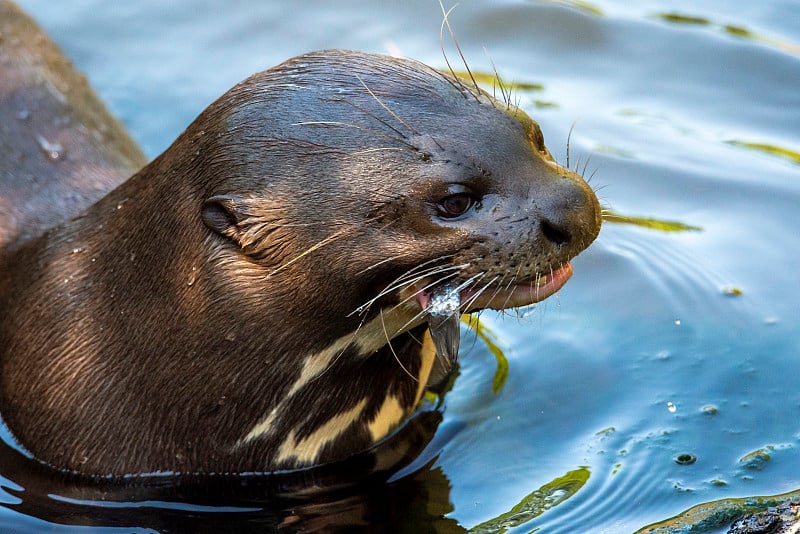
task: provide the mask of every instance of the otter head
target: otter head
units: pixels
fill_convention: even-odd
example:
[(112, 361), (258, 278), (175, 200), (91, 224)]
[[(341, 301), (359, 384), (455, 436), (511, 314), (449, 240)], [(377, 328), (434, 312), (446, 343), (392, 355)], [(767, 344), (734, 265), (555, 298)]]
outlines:
[(394, 332), (381, 332), (379, 345), (420, 318), (434, 288), (447, 280), (459, 284), (463, 310), (516, 307), (540, 301), (560, 289), (572, 272), (568, 261), (592, 242), (599, 232), (601, 218), (597, 197), (579, 175), (556, 163), (545, 146), (539, 126), (521, 111), (420, 63), (352, 52), (330, 51), (302, 56), (246, 80), (230, 92), (237, 105), (227, 111), (225, 134), (210, 141), (225, 144), (226, 157), (235, 159), (236, 178), (212, 184), (202, 216), (207, 227), (235, 244), (239, 258), (258, 279), (250, 282), (273, 287), (313, 287), (326, 289), (298, 294), (294, 300), (304, 304), (297, 311), (317, 324), (319, 317), (334, 321), (344, 335), (382, 314), (384, 323), (395, 312)]

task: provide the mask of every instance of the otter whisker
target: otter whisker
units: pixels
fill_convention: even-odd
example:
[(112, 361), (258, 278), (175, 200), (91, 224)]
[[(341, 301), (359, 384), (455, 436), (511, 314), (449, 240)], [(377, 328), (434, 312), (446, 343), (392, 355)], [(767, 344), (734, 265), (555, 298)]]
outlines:
[(432, 278), (443, 273), (448, 273), (447, 277), (440, 278), (432, 283), (434, 284), (440, 281), (451, 278), (453, 277), (452, 271), (456, 271), (468, 266), (468, 264), (457, 264), (459, 265), (441, 266), (435, 266), (420, 272), (413, 273), (409, 273), (400, 278), (396, 284), (396, 286), (409, 286), (425, 278)]
[(345, 221), (315, 222), (308, 222), (304, 223), (298, 222), (277, 222), (262, 216), (252, 216), (243, 220), (242, 224), (252, 228), (252, 233), (257, 235), (263, 231), (267, 231), (276, 229), (301, 227), (305, 228), (314, 227), (319, 227), (323, 226), (327, 227), (339, 225), (344, 226), (350, 224)]
[[(575, 168), (574, 172), (576, 172), (577, 174), (578, 170), (576, 170), (580, 167), (581, 163), (581, 159), (582, 158), (578, 157), (575, 163)], [(567, 167), (568, 169), (573, 170), (568, 167)]]
[(423, 319), (427, 313), (425, 310), (421, 310), (410, 319), (403, 325), (402, 326), (400, 330), (404, 330), (414, 323)]
[[(533, 295), (534, 299), (538, 301), (539, 299), (540, 292), (542, 285), (542, 281), (546, 275), (538, 274), (535, 281), (535, 292)], [(552, 276), (554, 272), (555, 272), (552, 265), (549, 268), (549, 276), (553, 277)], [(563, 266), (563, 264), (559, 264), (559, 267)]]
[[(515, 281), (519, 279), (524, 265), (526, 264), (522, 262), (518, 262), (515, 273), (511, 276), (512, 281)], [(529, 261), (531, 257), (532, 251), (528, 251), (526, 255), (526, 260)]]
[[(417, 275), (413, 278), (409, 279), (404, 279), (408, 272), (392, 282), (374, 297), (351, 312), (348, 317), (356, 313), (361, 313), (370, 307), (379, 299), (395, 290), (411, 285), (418, 281), (430, 276), (443, 272), (461, 269), (467, 265), (456, 265), (458, 266), (437, 267)], [(401, 304), (409, 300), (407, 299), (400, 303)]]
[[(453, 278), (457, 274), (455, 274), (439, 279), (421, 288), (412, 295), (406, 298), (403, 302), (406, 302), (414, 298), (421, 293), (445, 281)], [(422, 309), (411, 319), (404, 324), (400, 329), (403, 330), (415, 322), (423, 317), (427, 314), (427, 310)], [(395, 307), (400, 305), (402, 302), (395, 306)]]
[[(402, 301), (395, 306), (396, 307), (415, 297), (421, 293), (446, 281), (453, 278), (456, 275), (452, 274), (445, 277), (440, 278), (420, 289), (413, 294)], [(472, 284), (477, 279), (478, 279), (484, 275), (482, 272), (471, 277), (454, 288), (454, 290), (459, 292)], [(414, 316), (413, 318), (403, 325), (402, 330), (409, 326), (409, 325), (422, 318), (429, 311), (423, 309)]]
[[(359, 310), (363, 308), (368, 308), (381, 297), (397, 289), (410, 286), (419, 281), (432, 276), (432, 275), (427, 273), (395, 285), (384, 290), (378, 295), (360, 307)], [(443, 281), (453, 278), (458, 273), (451, 273), (430, 283), (394, 305), (390, 310), (392, 310), (408, 302), (421, 293)], [(460, 269), (467, 265), (459, 265), (455, 266), (445, 267), (438, 271), (433, 271), (433, 274), (437, 274)], [(409, 322), (404, 326), (408, 326)]]
[[(560, 292), (556, 292), (555, 296), (556, 302), (556, 306), (560, 308)], [(563, 267), (565, 263), (561, 262), (560, 262), (558, 267), (559, 269)], [(554, 271), (551, 265), (551, 275), (552, 277)]]
[(404, 145), (408, 148), (415, 150), (418, 148), (407, 141), (403, 133), (370, 111), (358, 105), (347, 99), (341, 98), (337, 100), (348, 105), (381, 124), (396, 134), (396, 136), (390, 135), (384, 130), (377, 129), (362, 125), (337, 121), (308, 121), (295, 123), (292, 125), (301, 126), (333, 127), (352, 128), (373, 133)]
[(450, 35), (452, 41), (455, 46), (465, 68), (472, 82), (476, 92), (468, 91), (476, 101), (480, 102), (479, 96), (481, 92), (480, 88), (468, 64), (457, 40), (453, 29), (449, 21), (449, 14), (454, 10), (456, 6), (454, 6), (447, 11), (440, 0), (440, 5), (443, 15), (443, 20), (440, 29), (440, 43), (446, 63), (452, 75), (457, 77), (447, 57), (444, 53), (443, 36), (445, 26), (446, 26)]
[[(416, 149), (416, 147), (408, 142), (406, 136), (398, 129), (373, 113), (367, 109), (345, 98), (341, 98), (336, 100), (338, 100), (350, 106), (383, 125), (395, 133), (399, 137), (392, 137), (384, 132), (381, 133), (388, 137), (408, 146), (409, 148)], [(380, 133), (380, 130), (365, 129), (368, 131), (372, 131)], [(408, 127), (403, 121), (400, 121), (404, 126)], [(409, 127), (411, 132), (414, 133), (414, 130)], [(390, 110), (389, 114), (394, 114)]]
[(570, 127), (567, 138), (566, 145), (566, 165), (567, 169), (570, 169), (570, 158), (571, 138), (575, 124), (575, 122), (573, 122)]
[(396, 256), (391, 256), (375, 263), (357, 272), (355, 276), (359, 276), (382, 265), (403, 257), (402, 255), (394, 255)]
[(351, 123), (347, 123), (339, 121), (304, 121), (290, 124), (293, 126), (323, 126), (342, 127), (346, 127), (365, 130), (363, 126)]
[[(411, 269), (396, 279), (392, 283), (404, 282), (411, 279), (417, 280), (421, 276), (431, 276), (437, 273), (465, 267), (468, 264), (461, 264), (457, 265), (434, 265), (418, 271), (419, 266), (413, 269)], [(443, 257), (436, 258), (436, 261), (442, 261), (451, 256), (445, 256)]]
[[(460, 76), (458, 76), (450, 63), (449, 59), (445, 50), (443, 37), (444, 33), (444, 18), (440, 27), (440, 49), (443, 55), (444, 59), (452, 78), (446, 78), (448, 83), (461, 93), (471, 93), (471, 91), (464, 85)], [(441, 0), (438, 0), (445, 19), (456, 6), (454, 6), (445, 12), (444, 6)]]
[[(511, 278), (509, 285), (509, 288), (514, 284), (521, 278), (522, 264), (520, 264), (515, 274)], [(504, 309), (507, 304), (509, 299), (511, 298), (511, 294), (509, 294), (504, 304)], [(519, 317), (519, 313), (515, 307), (514, 310), (514, 316)], [(527, 257), (529, 261), (533, 254), (533, 253), (534, 252), (530, 251)], [(538, 300), (538, 289), (536, 295)], [(538, 273), (536, 276), (538, 277)]]
[(382, 309), (380, 313), (381, 322), (388, 346), (395, 359), (400, 366), (407, 375), (412, 378), (415, 382), (419, 382), (419, 378), (413, 375), (403, 364), (393, 347), (386, 327)]
[(308, 383), (311, 383), (319, 379), (334, 367), (334, 366), (346, 351), (351, 347), (363, 325), (364, 325), (365, 318), (364, 316), (350, 337), (350, 339), (338, 352), (330, 361), (324, 369), (315, 376), (309, 379)]
[(421, 346), (422, 345), (422, 341), (417, 338), (411, 331), (407, 331), (406, 334), (408, 336), (419, 345)]
[(394, 290), (419, 280), (433, 273), (438, 273), (441, 269), (451, 270), (456, 267), (437, 265), (421, 271), (415, 272), (413, 270), (406, 272), (391, 282), (381, 291), (377, 297), (378, 298)]
[(358, 74), (354, 72), (354, 75), (374, 100), (393, 117), (401, 124), (407, 128), (413, 135), (418, 135), (417, 131), (402, 119), (392, 110), (372, 91)]
[[(435, 265), (431, 267), (427, 267), (428, 265), (446, 260), (448, 258), (452, 257), (452, 255), (446, 255), (434, 258), (416, 266), (406, 271), (387, 285), (387, 288), (396, 284), (403, 283), (411, 277), (418, 278), (421, 274), (425, 276), (435, 273), (440, 269), (448, 269), (459, 268), (463, 266), (451, 266)], [(385, 292), (388, 289), (384, 289)]]
[[(306, 121), (295, 123), (296, 125), (346, 127), (351, 127), (375, 133), (381, 135), (405, 145), (414, 150), (418, 148), (407, 141), (407, 136), (395, 127), (369, 110), (346, 98), (342, 97), (335, 98), (326, 98), (328, 101), (344, 103), (376, 121), (395, 133), (397, 137), (390, 136), (386, 132), (351, 123), (336, 121)], [(416, 130), (387, 107), (369, 88), (359, 76), (355, 74), (356, 78), (361, 82), (373, 98), (396, 119), (413, 133), (416, 134)], [(304, 88), (318, 94), (322, 97), (323, 95), (320, 91), (310, 88)]]
[(517, 275), (512, 275), (508, 281), (505, 285), (504, 290), (508, 292), (503, 305), (503, 309), (507, 308), (508, 303), (512, 296), (512, 293), (508, 291), (514, 284), (517, 278)]
[(511, 109), (511, 89), (509, 88), (507, 93), (506, 88), (505, 88), (496, 65), (493, 60), (489, 55), (487, 50), (484, 47), (484, 52), (486, 53), (492, 67), (494, 73), (495, 79), (497, 86), (500, 90), (501, 94), (503, 100), (506, 105), (506, 109), (509, 110)]
[(583, 170), (579, 173), (582, 177), (586, 174), (588, 166), (589, 165), (594, 154), (592, 151), (588, 156), (583, 166)]
[(458, 285), (454, 290), (460, 291), (472, 285), (474, 281), (479, 279), (484, 275), (483, 271), (469, 278)]
[(358, 151), (354, 151), (353, 154), (360, 155), (372, 153), (376, 152), (397, 151), (403, 151), (404, 149), (397, 147), (378, 147), (374, 148), (366, 149)]
[(316, 244), (310, 247), (305, 251), (278, 267), (268, 274), (267, 277), (270, 277), (285, 269), (309, 254), (323, 247), (328, 244), (349, 234), (349, 229), (343, 229), (323, 239)]
[[(500, 278), (500, 275), (495, 275), (492, 279), (487, 282), (481, 289), (477, 290), (475, 294), (469, 298), (466, 302), (462, 303), (463, 309), (467, 310), (492, 284)], [(481, 276), (485, 276), (486, 273), (482, 273)]]
[[(493, 286), (494, 290), (490, 298), (488, 299), (490, 302), (494, 300), (497, 296), (499, 294), (503, 291), (503, 289), (501, 285), (495, 285), (497, 286)], [(489, 287), (491, 286), (487, 286), (487, 288)]]

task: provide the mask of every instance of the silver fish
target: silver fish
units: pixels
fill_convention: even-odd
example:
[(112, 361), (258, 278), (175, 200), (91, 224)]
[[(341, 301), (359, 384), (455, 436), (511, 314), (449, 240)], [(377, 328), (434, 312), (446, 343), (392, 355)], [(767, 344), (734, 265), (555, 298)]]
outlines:
[(431, 335), (437, 355), (446, 373), (451, 370), (457, 359), (460, 340), (460, 292), (457, 284), (449, 283), (435, 288), (432, 292), (428, 306), (426, 310), (428, 315), (427, 319)]

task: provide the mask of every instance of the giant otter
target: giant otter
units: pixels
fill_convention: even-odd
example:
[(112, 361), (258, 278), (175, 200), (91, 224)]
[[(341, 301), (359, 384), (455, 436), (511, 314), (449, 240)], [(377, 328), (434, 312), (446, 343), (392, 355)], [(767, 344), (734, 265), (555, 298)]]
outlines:
[(160, 472), (195, 473), (269, 472), (328, 463), (351, 456), (385, 438), (413, 412), (430, 379), (435, 362), (424, 311), (436, 286), (458, 282), (462, 311), (523, 306), (553, 295), (571, 275), (570, 260), (592, 242), (601, 227), (597, 198), (581, 177), (556, 163), (545, 146), (539, 126), (522, 111), (450, 76), (414, 61), (349, 51), (330, 50), (303, 55), (246, 79), (209, 106), (163, 154), (77, 216), (0, 250), (0, 413), (22, 447), (39, 460), (58, 469), (94, 476)]

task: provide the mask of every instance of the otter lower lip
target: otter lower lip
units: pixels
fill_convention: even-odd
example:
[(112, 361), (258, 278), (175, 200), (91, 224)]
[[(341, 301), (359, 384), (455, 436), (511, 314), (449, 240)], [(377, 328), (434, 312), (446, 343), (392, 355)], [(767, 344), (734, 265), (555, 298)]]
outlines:
[(468, 302), (469, 306), (465, 311), (472, 311), (486, 308), (499, 310), (524, 306), (539, 302), (553, 295), (564, 286), (573, 273), (571, 263), (566, 263), (558, 269), (547, 275), (539, 277), (536, 281), (512, 285), (507, 288), (495, 289), (489, 288), (478, 294), (479, 290), (469, 288), (461, 292), (462, 302)]
[[(534, 281), (503, 287), (470, 288), (460, 291), (460, 301), (468, 307), (461, 312), (475, 311), (485, 308), (499, 310), (527, 306), (544, 300), (559, 291), (566, 283), (573, 274), (573, 269), (570, 263), (566, 263), (558, 269), (546, 275), (542, 275)], [(431, 290), (427, 289), (416, 292), (416, 299), (422, 310), (427, 310), (430, 300)]]

